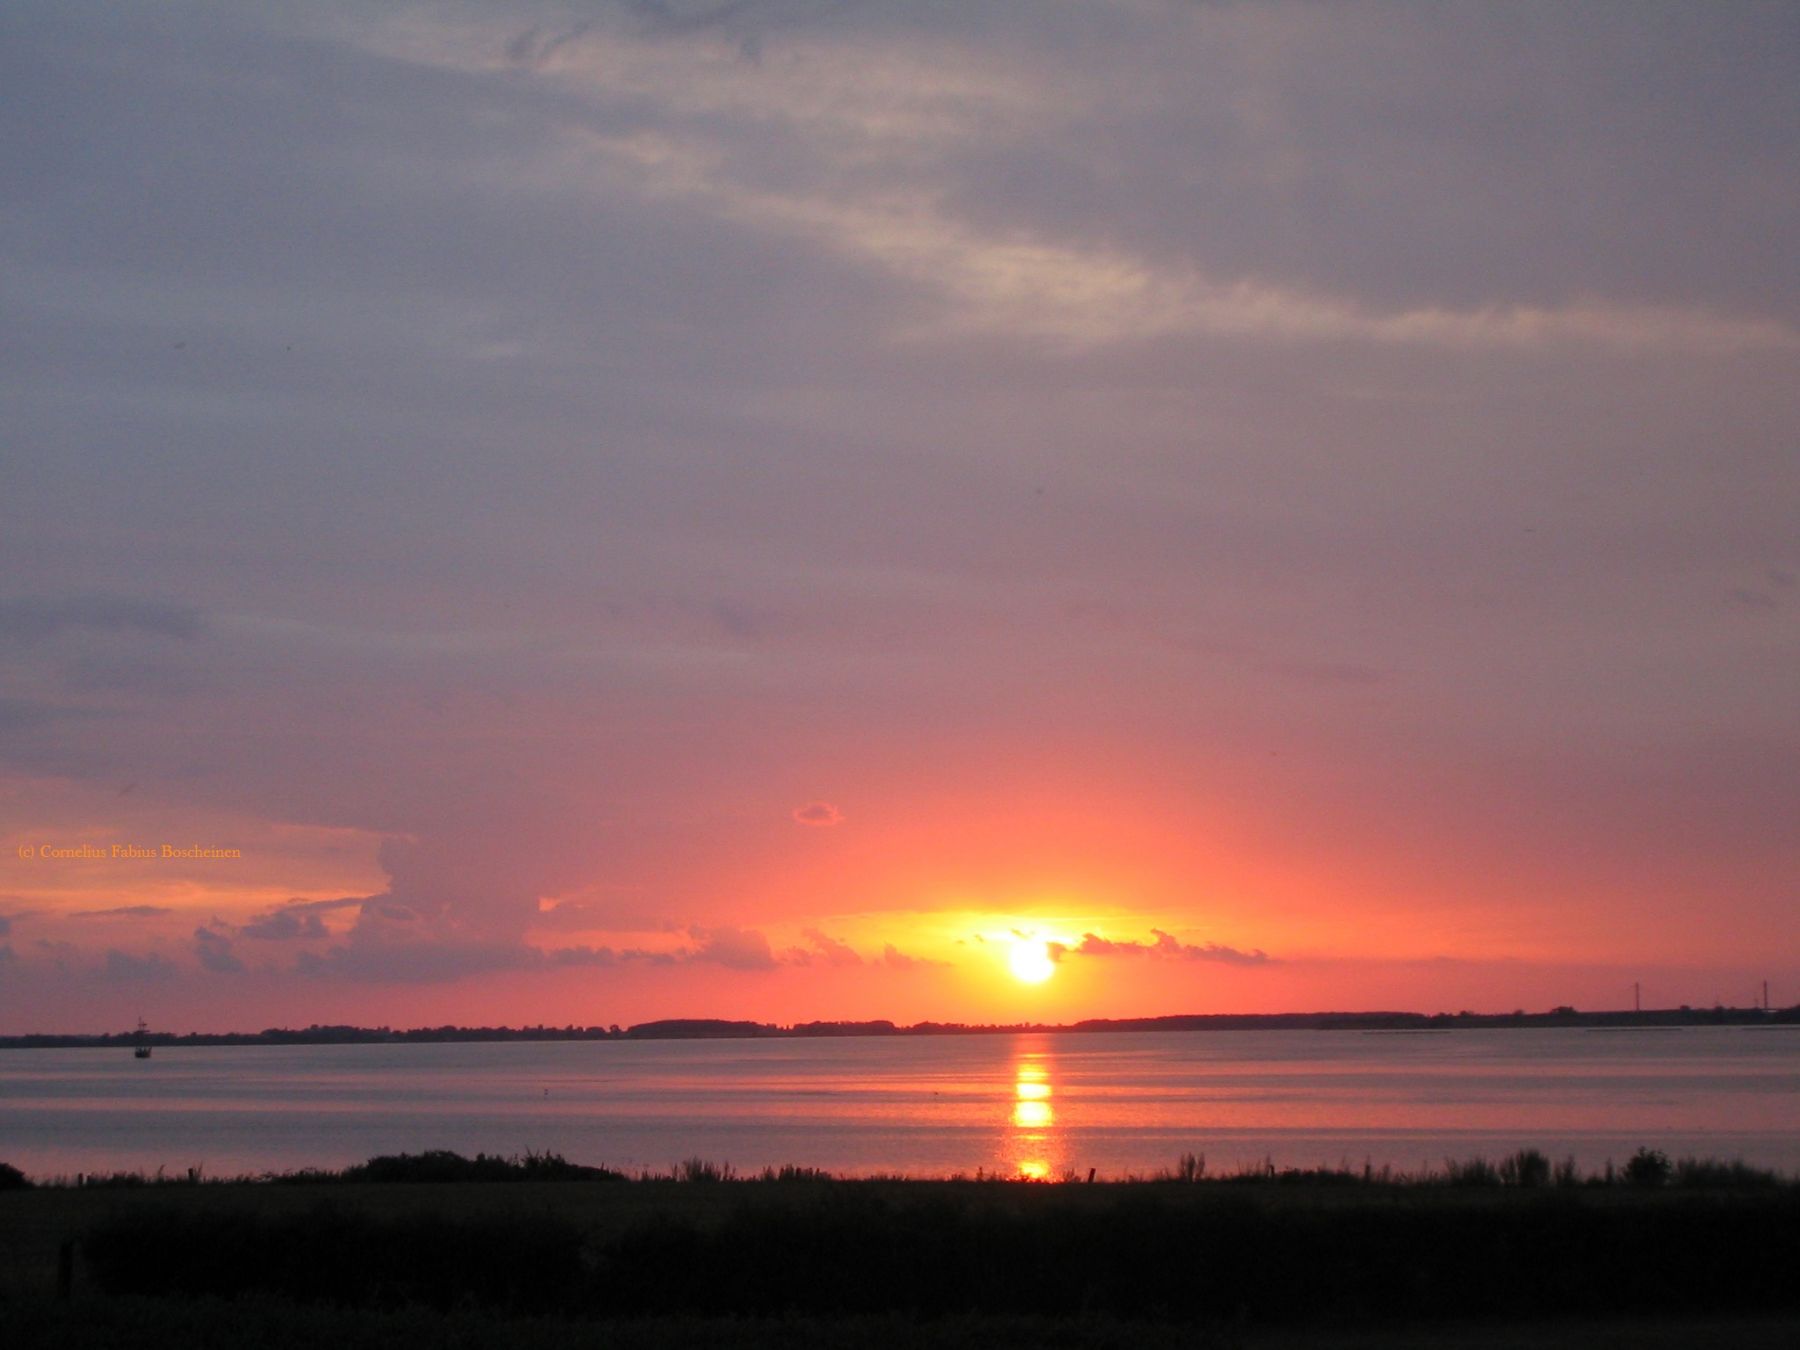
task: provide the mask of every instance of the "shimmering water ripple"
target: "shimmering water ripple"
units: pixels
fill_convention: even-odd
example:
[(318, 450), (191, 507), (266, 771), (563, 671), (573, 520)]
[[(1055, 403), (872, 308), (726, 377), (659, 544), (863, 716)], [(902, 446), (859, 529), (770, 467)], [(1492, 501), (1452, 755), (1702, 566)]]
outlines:
[(121, 1050), (0, 1051), (0, 1157), (33, 1175), (200, 1166), (210, 1176), (354, 1163), (376, 1154), (444, 1147), (466, 1153), (552, 1150), (580, 1162), (658, 1171), (695, 1156), (750, 1171), (791, 1162), (847, 1174), (1150, 1174), (1195, 1151), (1217, 1172), (1250, 1165), (1439, 1168), (1447, 1157), (1499, 1156), (1525, 1145), (1596, 1168), (1643, 1145), (1800, 1172), (1800, 1029), (1724, 1027), (1634, 1031), (1542, 1029), (1405, 1034), (1299, 1031), (961, 1036), (785, 1040), (163, 1048), (145, 1062)]

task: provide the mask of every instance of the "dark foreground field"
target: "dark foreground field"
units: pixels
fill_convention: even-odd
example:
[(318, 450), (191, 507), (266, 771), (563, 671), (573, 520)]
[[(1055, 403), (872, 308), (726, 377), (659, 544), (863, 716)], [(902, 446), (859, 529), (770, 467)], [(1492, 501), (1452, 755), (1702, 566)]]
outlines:
[[(0, 1344), (27, 1346), (418, 1346), (799, 1347), (1454, 1346), (1789, 1347), (1800, 1342), (1800, 1186), (1725, 1170), (1634, 1185), (1355, 1180), (1343, 1175), (1059, 1185), (985, 1181), (718, 1180), (717, 1175), (630, 1181), (597, 1174), (560, 1181), (324, 1181), (41, 1188), (0, 1193)], [(439, 1175), (419, 1168), (356, 1175)]]

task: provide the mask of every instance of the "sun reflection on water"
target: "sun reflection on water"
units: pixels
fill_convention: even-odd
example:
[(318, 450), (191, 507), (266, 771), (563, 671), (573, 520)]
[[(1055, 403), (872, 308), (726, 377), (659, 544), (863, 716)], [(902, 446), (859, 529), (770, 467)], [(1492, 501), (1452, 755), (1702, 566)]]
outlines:
[(1016, 1174), (1025, 1180), (1049, 1180), (1060, 1149), (1054, 1132), (1055, 1114), (1052, 1104), (1053, 1093), (1048, 1057), (1039, 1050), (1024, 1053), (1015, 1064), (1010, 1120), (1011, 1130), (1007, 1140), (1007, 1155)]

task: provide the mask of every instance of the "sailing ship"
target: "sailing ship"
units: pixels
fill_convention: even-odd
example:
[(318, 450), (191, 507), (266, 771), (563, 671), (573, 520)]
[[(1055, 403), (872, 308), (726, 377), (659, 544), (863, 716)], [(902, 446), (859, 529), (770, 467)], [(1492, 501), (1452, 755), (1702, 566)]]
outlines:
[(135, 1035), (137, 1042), (133, 1049), (134, 1058), (141, 1059), (149, 1059), (152, 1055), (152, 1048), (146, 1041), (148, 1030), (146, 1023), (141, 1017), (137, 1024)]

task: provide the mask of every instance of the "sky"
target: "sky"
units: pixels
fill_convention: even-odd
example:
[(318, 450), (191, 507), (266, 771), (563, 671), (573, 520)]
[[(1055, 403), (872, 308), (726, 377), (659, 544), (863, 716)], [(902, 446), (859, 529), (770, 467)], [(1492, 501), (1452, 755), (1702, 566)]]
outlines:
[[(1800, 1002), (1800, 9), (1788, 3), (1179, 3), (1174, 0), (685, 0), (81, 5), (19, 0), (0, 9), (0, 899), (0, 1032), (472, 1023), (628, 1024), (659, 1017), (1025, 1021), (1232, 1011), (1625, 1007)], [(1008, 974), (1021, 942), (1051, 959), (1040, 984)]]

